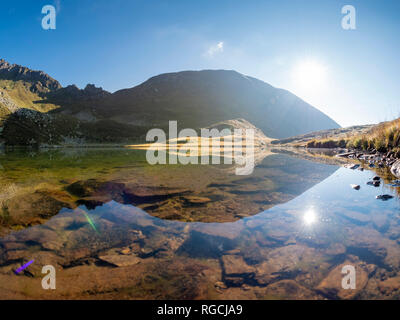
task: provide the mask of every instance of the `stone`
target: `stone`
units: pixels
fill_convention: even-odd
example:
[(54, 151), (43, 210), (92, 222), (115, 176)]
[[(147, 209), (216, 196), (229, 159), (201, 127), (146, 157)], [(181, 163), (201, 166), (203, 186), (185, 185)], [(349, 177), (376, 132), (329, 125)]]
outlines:
[(11, 242), (5, 241), (1, 243), (1, 244), (4, 250), (8, 251), (9, 250), (14, 250), (23, 249), (21, 250), (27, 249), (26, 245), (24, 243), (20, 242)]
[(47, 242), (43, 242), (42, 245), (43, 248), (48, 250), (57, 251), (63, 248), (64, 246), (64, 242), (60, 241), (45, 241)]
[(380, 180), (372, 180), (374, 181), (369, 181), (365, 184), (374, 186), (376, 187), (379, 187), (380, 185)]
[(255, 272), (255, 269), (247, 264), (244, 260), (243, 257), (236, 255), (225, 255), (223, 256), (222, 257), (222, 262), (224, 267), (225, 273), (228, 276), (249, 276)]
[(214, 284), (215, 288), (220, 289), (227, 289), (227, 287), (225, 283), (220, 281), (218, 281)]
[(300, 270), (300, 267), (311, 270), (316, 265), (321, 264), (321, 257), (317, 253), (315, 249), (304, 246), (302, 245), (296, 244), (294, 245), (286, 246), (275, 249), (268, 253), (265, 261), (255, 266), (256, 269), (255, 280), (259, 285), (267, 285), (283, 276), (285, 277), (292, 276), (300, 272), (306, 272), (309, 270)]
[(25, 257), (29, 257), (30, 253), (29, 251), (25, 250), (11, 250), (6, 253), (6, 256), (8, 261), (21, 260), (25, 258)]
[(129, 235), (129, 236), (133, 242), (135, 241), (139, 241), (144, 239), (146, 238), (145, 234), (144, 236), (141, 230), (130, 230), (128, 231)]
[[(320, 283), (316, 288), (320, 293), (329, 298), (336, 299), (352, 299), (364, 289), (367, 284), (369, 276), (376, 269), (376, 265), (371, 265), (361, 261), (346, 260), (345, 262), (337, 266), (332, 270), (328, 274)], [(356, 274), (356, 289), (344, 289), (342, 286), (342, 280), (345, 275), (342, 272), (342, 268), (347, 265), (351, 265), (354, 266)]]
[(118, 267), (123, 267), (135, 265), (141, 262), (141, 260), (139, 257), (132, 255), (106, 255), (104, 256), (99, 256), (99, 259), (106, 262)]
[(331, 255), (340, 255), (345, 253), (346, 252), (346, 248), (343, 244), (339, 243), (335, 243), (328, 247), (328, 248), (325, 252), (326, 254)]
[(378, 283), (378, 288), (381, 293), (385, 295), (392, 295), (396, 293), (398, 294), (400, 289), (400, 277), (395, 277), (386, 279), (385, 280)]
[(400, 160), (398, 160), (394, 163), (393, 164), (391, 168), (390, 167), (390, 171), (396, 178), (400, 178)]
[(321, 299), (322, 297), (311, 290), (304, 287), (299, 284), (293, 280), (282, 280), (271, 284), (267, 286), (265, 293), (268, 298), (282, 299), (299, 300), (310, 300)]
[(120, 251), (121, 254), (127, 255), (131, 253), (131, 250), (128, 246), (127, 248), (124, 248), (121, 250)]
[(228, 241), (234, 241), (240, 234), (243, 229), (243, 225), (238, 223), (233, 224), (227, 223), (209, 224), (193, 224), (192, 229), (192, 233), (195, 232), (201, 233), (205, 237), (210, 238), (208, 237), (222, 238)]
[(351, 169), (353, 170), (358, 168), (359, 167), (361, 166), (358, 164), (347, 164), (343, 166), (346, 168)]
[(378, 195), (377, 194), (376, 199), (379, 199), (385, 201), (390, 199), (394, 197), (392, 195), (384, 194), (382, 195)]
[(194, 205), (203, 205), (208, 203), (212, 200), (206, 197), (190, 196), (184, 196), (182, 197), (187, 204)]

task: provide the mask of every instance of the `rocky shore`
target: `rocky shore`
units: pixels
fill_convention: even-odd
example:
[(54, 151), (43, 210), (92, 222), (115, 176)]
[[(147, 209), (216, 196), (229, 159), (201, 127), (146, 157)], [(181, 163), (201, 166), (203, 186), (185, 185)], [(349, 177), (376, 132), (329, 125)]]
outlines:
[(400, 161), (397, 154), (392, 151), (385, 153), (380, 152), (376, 150), (367, 151), (353, 150), (340, 149), (340, 150), (336, 157), (358, 160), (362, 162), (367, 163), (370, 168), (385, 168), (385, 167), (389, 168), (392, 174), (398, 178), (400, 177)]

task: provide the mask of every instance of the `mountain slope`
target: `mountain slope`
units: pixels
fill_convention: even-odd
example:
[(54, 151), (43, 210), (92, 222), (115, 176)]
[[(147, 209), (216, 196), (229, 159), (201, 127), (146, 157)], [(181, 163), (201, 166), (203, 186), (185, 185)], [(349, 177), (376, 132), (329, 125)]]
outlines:
[(150, 79), (138, 86), (118, 91), (104, 98), (95, 105), (91, 106), (100, 116), (118, 121), (131, 123), (137, 125), (149, 125), (163, 128), (167, 126), (169, 120), (178, 120), (179, 127), (190, 127), (194, 128), (203, 127), (215, 122), (235, 118), (244, 118), (262, 130), (268, 137), (277, 138), (282, 138), (319, 130), (336, 128), (340, 127), (337, 123), (321, 112), (286, 90), (275, 88), (268, 84), (257, 79), (245, 76), (235, 71), (217, 70), (205, 70), (203, 71), (187, 71), (159, 75)]
[(37, 71), (15, 64), (11, 64), (0, 58), (0, 122), (8, 115), (22, 108), (34, 110), (41, 112), (47, 112), (58, 107), (58, 106), (47, 102), (41, 103), (39, 102), (45, 94), (46, 94), (61, 88), (60, 83), (42, 71)]
[(58, 144), (72, 139), (84, 143), (143, 141), (149, 129), (158, 127), (167, 130), (169, 120), (178, 120), (178, 129), (187, 128), (197, 129), (229, 119), (244, 119), (262, 130), (264, 134), (270, 138), (283, 138), (313, 131), (340, 127), (337, 123), (321, 112), (286, 90), (275, 88), (265, 82), (246, 76), (234, 71), (219, 70), (187, 71), (158, 75), (133, 88), (120, 90), (112, 94), (91, 84), (80, 90), (74, 84), (63, 88), (58, 81), (41, 71), (35, 71), (25, 67), (0, 60), (0, 133), (7, 144)]

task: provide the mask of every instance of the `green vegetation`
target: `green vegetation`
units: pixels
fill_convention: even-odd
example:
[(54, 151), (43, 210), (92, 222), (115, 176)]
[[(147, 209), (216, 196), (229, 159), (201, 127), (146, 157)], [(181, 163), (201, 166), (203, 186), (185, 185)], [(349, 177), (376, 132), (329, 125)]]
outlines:
[(0, 79), (0, 91), (4, 93), (5, 96), (13, 101), (17, 105), (21, 108), (25, 108), (42, 112), (47, 112), (54, 109), (58, 108), (58, 106), (54, 104), (48, 103), (44, 103), (42, 97), (37, 93), (31, 91), (31, 83), (20, 80), (17, 81)]
[(6, 145), (19, 146), (61, 145), (75, 145), (93, 143), (134, 143), (140, 139), (147, 128), (134, 126), (127, 124), (122, 124), (112, 120), (102, 120), (95, 122), (89, 122), (81, 121), (72, 116), (63, 114), (49, 114), (38, 112), (31, 110), (23, 109), (7, 117), (4, 123), (4, 127), (2, 135)]

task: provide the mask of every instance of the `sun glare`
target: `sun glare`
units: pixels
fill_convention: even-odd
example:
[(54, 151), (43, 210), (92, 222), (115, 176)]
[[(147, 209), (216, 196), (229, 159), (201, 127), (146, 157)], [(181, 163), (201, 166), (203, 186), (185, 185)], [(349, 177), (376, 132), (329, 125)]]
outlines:
[(298, 88), (305, 89), (319, 90), (326, 84), (327, 76), (327, 70), (326, 66), (319, 62), (314, 60), (308, 60), (300, 63), (294, 68), (293, 73), (293, 79), (295, 84)]
[(317, 220), (317, 216), (313, 208), (310, 208), (308, 211), (307, 210), (303, 216), (303, 220), (306, 225), (310, 225), (314, 224)]

